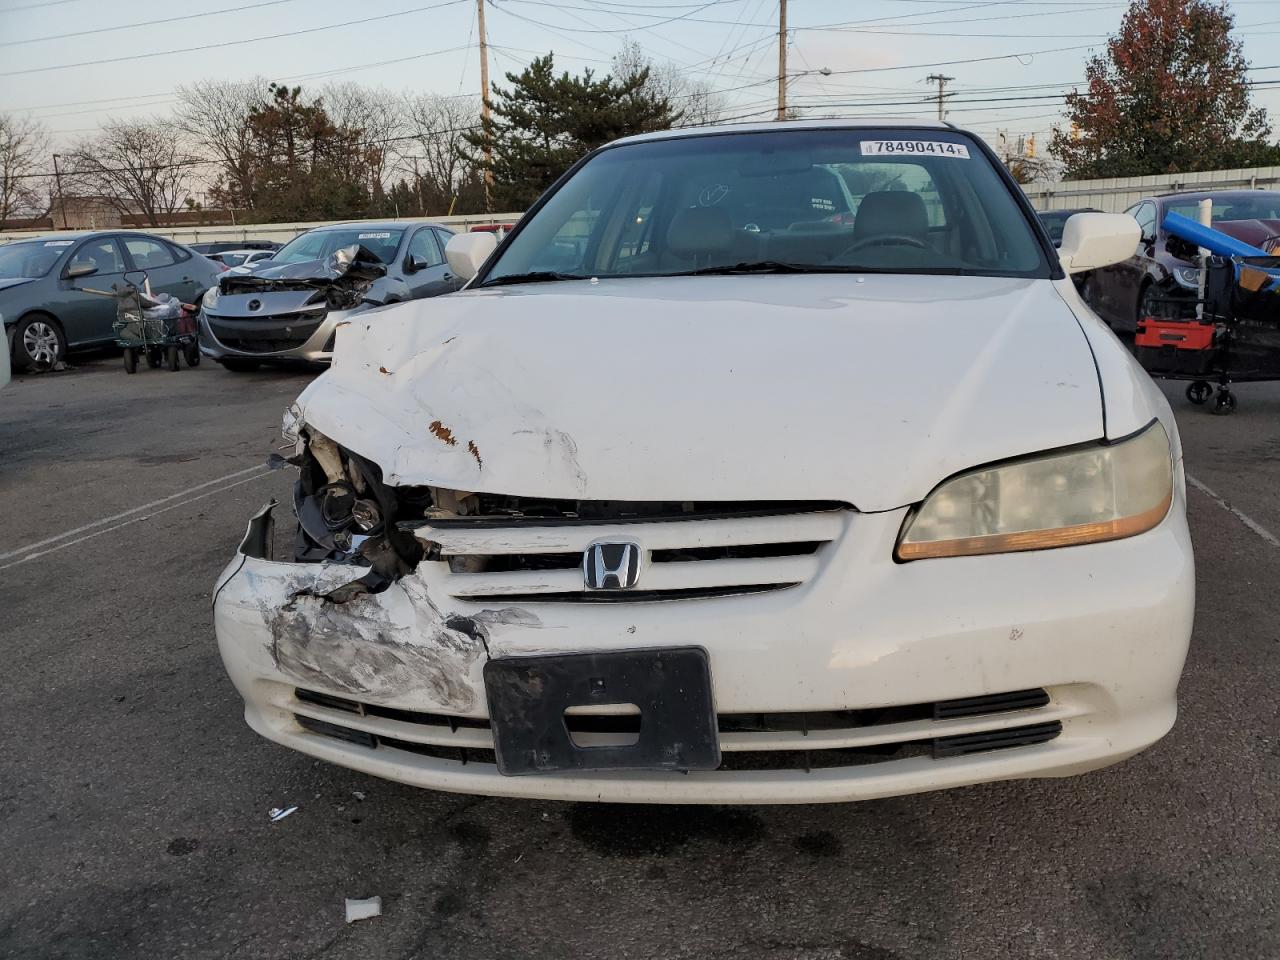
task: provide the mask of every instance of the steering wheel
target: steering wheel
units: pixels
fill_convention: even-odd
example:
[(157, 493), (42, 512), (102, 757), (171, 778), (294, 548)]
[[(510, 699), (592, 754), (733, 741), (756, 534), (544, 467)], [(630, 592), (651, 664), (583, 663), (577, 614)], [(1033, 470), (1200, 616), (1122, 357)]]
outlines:
[(852, 253), (867, 247), (892, 245), (897, 244), (910, 246), (922, 249), (928, 249), (928, 244), (916, 237), (903, 234), (879, 234), (855, 242), (843, 250), (840, 256)]

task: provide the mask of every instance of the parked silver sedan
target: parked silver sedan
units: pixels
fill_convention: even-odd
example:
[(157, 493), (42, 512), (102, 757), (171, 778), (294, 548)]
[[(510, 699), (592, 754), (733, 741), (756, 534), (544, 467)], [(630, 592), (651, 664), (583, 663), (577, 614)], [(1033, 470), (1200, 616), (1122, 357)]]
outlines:
[[(336, 225), (318, 228), (298, 236), (267, 260), (222, 274), (219, 284), (204, 296), (200, 319), (201, 352), (234, 372), (250, 371), (265, 363), (298, 362), (329, 363), (337, 324), (347, 316), (369, 308), (453, 292), (463, 284), (446, 266), (443, 249), (452, 232), (437, 224), (394, 221)], [(354, 247), (355, 255), (342, 254)]]

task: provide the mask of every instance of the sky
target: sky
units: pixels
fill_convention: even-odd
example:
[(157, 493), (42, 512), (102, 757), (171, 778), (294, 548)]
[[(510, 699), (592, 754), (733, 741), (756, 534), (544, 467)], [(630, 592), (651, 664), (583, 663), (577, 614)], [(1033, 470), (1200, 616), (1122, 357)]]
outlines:
[[(203, 0), (0, 0), (0, 110), (35, 115), (54, 133), (55, 150), (91, 134), (104, 119), (162, 116), (172, 108), (174, 86), (203, 78), (246, 79), (256, 75), (309, 87), (347, 80), (400, 93), (479, 94), (475, 0)], [(952, 76), (947, 119), (994, 142), (999, 130), (1047, 141), (1051, 126), (1060, 120), (1061, 93), (1083, 80), (1085, 62), (1119, 26), (1126, 2), (1047, 0), (788, 0), (788, 99), (810, 115), (933, 117), (931, 72)], [(724, 93), (727, 117), (768, 119), (776, 102), (778, 0), (486, 0), (491, 79), (522, 68), (532, 57), (553, 50), (559, 67), (576, 72), (588, 67), (604, 72), (624, 40), (636, 41), (657, 62), (669, 62)], [(1280, 130), (1280, 4), (1275, 0), (1231, 0), (1239, 38), (1254, 71), (1250, 77), (1278, 83), (1255, 94)]]

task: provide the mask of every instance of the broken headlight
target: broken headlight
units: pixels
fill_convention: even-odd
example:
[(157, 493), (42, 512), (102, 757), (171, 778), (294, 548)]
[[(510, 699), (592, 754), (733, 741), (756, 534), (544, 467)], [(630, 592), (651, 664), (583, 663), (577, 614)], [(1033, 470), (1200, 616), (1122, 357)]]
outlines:
[(300, 455), (292, 460), (300, 469), (294, 492), (295, 510), (299, 522), (293, 558), (298, 562), (341, 562), (369, 566), (371, 572), (365, 583), (374, 591), (410, 571), (423, 556), (417, 537), (396, 527), (395, 522), (403, 514), (421, 516), (422, 506), (414, 501), (402, 504), (396, 490), (384, 484), (377, 465), (342, 447), (315, 430), (301, 427), (295, 418), (294, 426), (304, 441)]
[(1173, 498), (1174, 478), (1169, 439), (1160, 421), (1154, 421), (1140, 432), (1126, 439), (1053, 452), (963, 473), (939, 485), (906, 521), (895, 555), (901, 561), (1034, 550), (1106, 541), (1137, 535), (1156, 526), (1167, 513)]

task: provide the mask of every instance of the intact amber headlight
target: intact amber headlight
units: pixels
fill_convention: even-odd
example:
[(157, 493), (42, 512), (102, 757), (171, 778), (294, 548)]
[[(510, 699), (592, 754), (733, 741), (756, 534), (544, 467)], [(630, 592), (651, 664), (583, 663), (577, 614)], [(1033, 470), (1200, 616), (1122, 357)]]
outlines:
[(1168, 436), (1159, 421), (1154, 421), (1139, 433), (1121, 441), (1048, 453), (963, 473), (941, 484), (905, 522), (895, 556), (901, 561), (1034, 550), (1105, 541), (1137, 535), (1156, 526), (1170, 509), (1173, 493), (1173, 471)]

